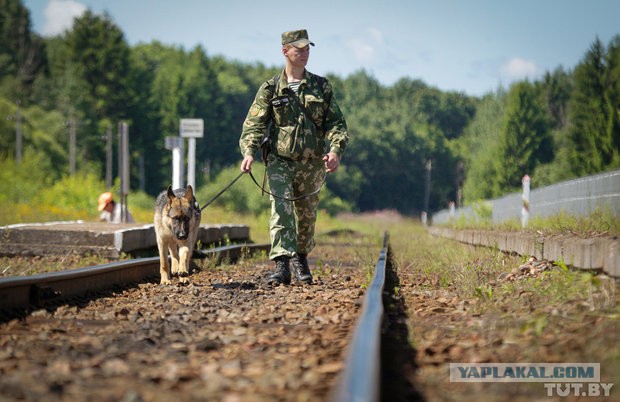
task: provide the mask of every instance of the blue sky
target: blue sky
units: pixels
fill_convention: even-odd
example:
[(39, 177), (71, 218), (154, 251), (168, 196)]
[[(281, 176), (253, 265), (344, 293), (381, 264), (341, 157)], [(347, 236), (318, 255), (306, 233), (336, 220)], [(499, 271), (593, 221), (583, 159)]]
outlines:
[(568, 70), (575, 67), (597, 36), (607, 45), (613, 36), (620, 33), (620, 0), (355, 0), (315, 0), (299, 2), (284, 2), (227, 0), (22, 0), (31, 13), (33, 29), (43, 36), (55, 35), (70, 27), (72, 18), (88, 8), (98, 14), (107, 12), (124, 33), (129, 45), (157, 40), (165, 44), (181, 46), (187, 50), (199, 45), (210, 55), (222, 55), (228, 59), (246, 62), (261, 62), (267, 66), (280, 65), (284, 62), (280, 50), (280, 33), (286, 30), (308, 28), (310, 39), (317, 44), (312, 48), (308, 70), (323, 75), (331, 72), (342, 77), (363, 69), (387, 86), (404, 77), (419, 79), (442, 90), (461, 91), (471, 95), (481, 95), (524, 78), (535, 79), (560, 66)]

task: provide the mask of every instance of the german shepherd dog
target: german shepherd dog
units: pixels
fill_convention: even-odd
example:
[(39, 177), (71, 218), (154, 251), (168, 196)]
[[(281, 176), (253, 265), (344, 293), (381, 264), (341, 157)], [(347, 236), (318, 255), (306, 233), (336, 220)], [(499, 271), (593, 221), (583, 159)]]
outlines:
[[(186, 189), (177, 189), (173, 191), (170, 185), (167, 190), (160, 193), (156, 201), (154, 216), (154, 224), (160, 260), (160, 284), (166, 285), (171, 283), (171, 275), (178, 275), (181, 283), (188, 283), (189, 267), (201, 220), (201, 212), (194, 196), (192, 186), (188, 185)], [(170, 252), (172, 269), (171, 270), (168, 260), (168, 252)]]

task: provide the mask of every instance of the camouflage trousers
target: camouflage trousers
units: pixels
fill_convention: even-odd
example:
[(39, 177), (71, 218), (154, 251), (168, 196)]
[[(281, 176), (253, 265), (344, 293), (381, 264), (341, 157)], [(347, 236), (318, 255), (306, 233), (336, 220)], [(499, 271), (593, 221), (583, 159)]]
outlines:
[[(316, 194), (296, 201), (289, 201), (270, 196), (271, 204), (270, 231), (271, 246), (270, 259), (280, 256), (287, 256), (292, 257), (299, 253), (308, 254), (315, 246), (314, 235), (319, 196)], [(267, 170), (267, 174), (270, 192), (278, 196), (290, 199), (312, 193), (322, 185), (325, 173), (324, 162), (320, 159), (316, 159), (297, 161), (289, 160), (270, 155)]]

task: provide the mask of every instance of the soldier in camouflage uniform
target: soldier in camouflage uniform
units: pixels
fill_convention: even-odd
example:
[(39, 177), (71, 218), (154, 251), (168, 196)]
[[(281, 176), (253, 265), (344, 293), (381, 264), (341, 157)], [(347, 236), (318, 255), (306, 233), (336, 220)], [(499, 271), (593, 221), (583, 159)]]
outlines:
[[(348, 140), (346, 122), (337, 104), (329, 80), (306, 71), (311, 42), (306, 30), (287, 31), (282, 34), (282, 51), (286, 61), (285, 67), (281, 73), (261, 85), (245, 119), (239, 144), (243, 158), (240, 169), (245, 172), (250, 171), (256, 153), (269, 126), (269, 153), (266, 170), (270, 191), (279, 197), (271, 196), (270, 238), (271, 244), (270, 259), (275, 260), (276, 269), (269, 277), (271, 283), (291, 284), (290, 263), (291, 259), (296, 279), (311, 284), (312, 278), (306, 255), (315, 247), (314, 234), (319, 198), (317, 194), (304, 197), (320, 188), (327, 173), (336, 171)], [(293, 201), (288, 200), (299, 197), (303, 198)]]

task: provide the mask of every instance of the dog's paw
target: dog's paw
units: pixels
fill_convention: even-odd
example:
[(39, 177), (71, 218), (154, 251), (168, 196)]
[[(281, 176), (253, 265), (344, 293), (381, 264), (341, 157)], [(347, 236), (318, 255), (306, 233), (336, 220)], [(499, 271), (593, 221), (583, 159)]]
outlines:
[(189, 278), (186, 276), (180, 276), (179, 279), (179, 283), (184, 284), (189, 284)]
[(170, 279), (165, 279), (163, 277), (160, 281), (160, 285), (170, 285), (171, 283)]

